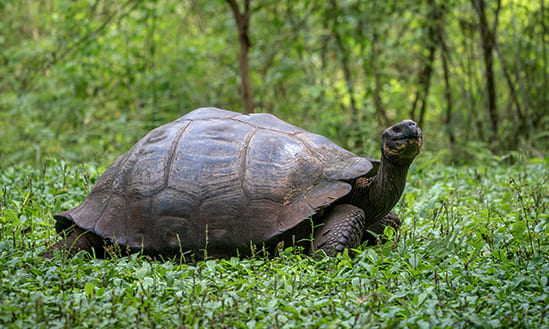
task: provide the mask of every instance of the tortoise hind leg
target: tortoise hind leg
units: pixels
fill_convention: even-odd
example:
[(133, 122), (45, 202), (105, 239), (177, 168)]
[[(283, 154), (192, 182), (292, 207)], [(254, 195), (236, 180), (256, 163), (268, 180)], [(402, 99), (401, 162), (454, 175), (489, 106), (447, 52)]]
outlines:
[(381, 242), (382, 243), (386, 241), (386, 239), (383, 234), (386, 226), (390, 226), (398, 232), (401, 226), (401, 222), (398, 216), (391, 210), (388, 214), (378, 221), (367, 226), (365, 230), (364, 234), (362, 238), (362, 242), (367, 242), (367, 245), (373, 245), (377, 244)]
[(365, 227), (365, 216), (363, 210), (350, 204), (342, 204), (329, 209), (324, 216), (323, 226), (315, 230), (313, 242), (311, 248), (311, 254), (318, 250), (323, 250), (327, 255), (332, 256), (339, 253), (342, 253), (345, 249), (349, 249), (349, 255), (355, 255), (352, 249), (356, 248), (360, 245)]
[(65, 234), (63, 239), (48, 247), (48, 249), (41, 255), (46, 258), (52, 258), (54, 255), (53, 250), (56, 249), (66, 251), (68, 251), (71, 256), (83, 250), (87, 251), (90, 255), (94, 255), (99, 258), (105, 258), (105, 251), (106, 241), (91, 231), (88, 231), (76, 226), (64, 231), (61, 235)]

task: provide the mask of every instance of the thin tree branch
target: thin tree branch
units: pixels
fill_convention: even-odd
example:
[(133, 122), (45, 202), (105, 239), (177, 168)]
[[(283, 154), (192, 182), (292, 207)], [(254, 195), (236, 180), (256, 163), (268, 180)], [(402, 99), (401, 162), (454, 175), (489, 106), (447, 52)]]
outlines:
[[(57, 56), (57, 52), (60, 48), (56, 49), (53, 54), (54, 54), (53, 58), (48, 62), (45, 63), (45, 69), (46, 69), (52, 66), (58, 61), (62, 59), (72, 51), (80, 45), (99, 33), (108, 26), (108, 25), (116, 15), (116, 10), (112, 15), (108, 16), (106, 20), (97, 28), (84, 36), (65, 49)], [(133, 3), (133, 6), (126, 12), (120, 15), (119, 18), (120, 19), (130, 14), (140, 1), (138, 0), (130, 0), (122, 5), (122, 9)]]

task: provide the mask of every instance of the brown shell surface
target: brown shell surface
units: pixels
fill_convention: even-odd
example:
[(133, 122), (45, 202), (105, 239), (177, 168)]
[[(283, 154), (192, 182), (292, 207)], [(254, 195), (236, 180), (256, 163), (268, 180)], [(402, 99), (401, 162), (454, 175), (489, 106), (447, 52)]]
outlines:
[(372, 168), (372, 163), (338, 146), (324, 137), (291, 125), (269, 114), (244, 115), (214, 108), (200, 108), (178, 119), (151, 131), (126, 153), (118, 158), (98, 180), (85, 200), (78, 206), (55, 216), (60, 231), (73, 222), (82, 227), (123, 246), (159, 251), (204, 248), (205, 244), (218, 248), (236, 248), (266, 241), (292, 228), (313, 214), (351, 191), (349, 180), (367, 174)]

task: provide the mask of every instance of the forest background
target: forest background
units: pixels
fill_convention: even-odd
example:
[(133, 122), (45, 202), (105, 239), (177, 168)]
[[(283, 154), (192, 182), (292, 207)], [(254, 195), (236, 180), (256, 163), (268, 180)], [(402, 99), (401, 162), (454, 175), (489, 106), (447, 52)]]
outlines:
[[(422, 1), (298, 0), (211, 0), (0, 0), (0, 328), (549, 328), (549, 129), (548, 10), (546, 0), (426, 0)], [(297, 126), (325, 136), (360, 155), (379, 158), (380, 132), (390, 124), (410, 118), (419, 122), (424, 132), (424, 150), (410, 168), (407, 187), (394, 210), (404, 220), (400, 233), (386, 232), (387, 242), (373, 247), (359, 246), (355, 259), (346, 254), (321, 258), (306, 257), (290, 247), (271, 257), (212, 259), (190, 265), (156, 261), (139, 254), (105, 260), (91, 259), (83, 252), (71, 258), (59, 254), (51, 260), (39, 256), (57, 238), (52, 215), (79, 205), (108, 165), (151, 129), (205, 105), (243, 112), (270, 112)]]
[(96, 162), (107, 165), (151, 129), (198, 107), (213, 106), (244, 112), (270, 112), (291, 123), (321, 134), (360, 154), (371, 156), (379, 155), (379, 134), (387, 125), (410, 117), (419, 122), (425, 134), (425, 150), (436, 153), (448, 163), (469, 163), (487, 154), (511, 154), (516, 151), (531, 157), (547, 157), (549, 133), (548, 20), (546, 1), (507, 0), (401, 1), (195, 1), (158, 0), (154, 1), (52, 0), (34, 1), (0, 1), (0, 167), (26, 162), (38, 166), (44, 159), (55, 157), (74, 162)]

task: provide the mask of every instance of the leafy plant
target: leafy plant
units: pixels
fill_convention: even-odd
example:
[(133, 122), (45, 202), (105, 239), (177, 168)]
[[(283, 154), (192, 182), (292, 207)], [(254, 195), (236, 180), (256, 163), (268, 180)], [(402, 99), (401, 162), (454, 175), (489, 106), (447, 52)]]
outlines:
[(380, 246), (359, 248), (356, 257), (351, 259), (346, 254), (333, 258), (312, 258), (287, 249), (271, 260), (259, 255), (249, 259), (211, 259), (192, 265), (155, 261), (138, 254), (104, 260), (92, 259), (82, 252), (72, 259), (59, 255), (50, 261), (39, 256), (47, 243), (55, 239), (51, 214), (78, 205), (104, 168), (91, 165), (74, 165), (56, 160), (48, 161), (39, 169), (23, 166), (5, 168), (0, 173), (0, 325), (6, 328), (163, 327), (269, 328), (320, 327), (346, 328), (357, 327), (428, 327), (453, 328), (548, 327), (549, 261), (548, 160), (535, 159), (509, 166), (495, 158), (476, 167), (452, 167), (441, 165), (432, 157), (423, 155), (412, 169), (404, 197), (396, 209), (404, 220), (404, 228)]

